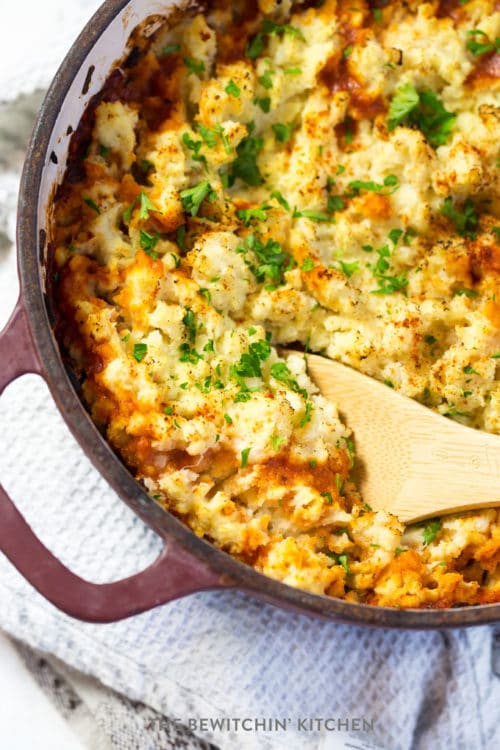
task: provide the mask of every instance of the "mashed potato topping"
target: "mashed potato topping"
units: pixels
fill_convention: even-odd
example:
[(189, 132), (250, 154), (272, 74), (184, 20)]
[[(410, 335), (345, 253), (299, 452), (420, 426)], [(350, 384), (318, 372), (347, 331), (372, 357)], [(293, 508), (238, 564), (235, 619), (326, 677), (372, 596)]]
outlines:
[(82, 381), (83, 397), (112, 444), (155, 499), (185, 521), (193, 531), (267, 575), (313, 592), (386, 606), (423, 607), (500, 601), (500, 510), (460, 514), (405, 528), (395, 517), (369, 509), (350, 480), (356, 442), (307, 375), (307, 355), (280, 356), (279, 346), (293, 344), (341, 361), (463, 424), (500, 434), (500, 4), (489, 0), (401, 2), (260, 0), (249, 4), (217, 0), (170, 19), (148, 39), (138, 33), (129, 57), (92, 102), (72, 143), (68, 170), (56, 197), (53, 240), (59, 337)]

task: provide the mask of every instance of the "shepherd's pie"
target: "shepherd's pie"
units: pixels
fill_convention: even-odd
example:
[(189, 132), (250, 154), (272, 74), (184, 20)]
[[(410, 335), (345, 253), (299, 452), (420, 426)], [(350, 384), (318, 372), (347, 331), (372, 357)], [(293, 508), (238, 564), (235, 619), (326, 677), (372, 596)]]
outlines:
[[(56, 194), (52, 242), (58, 335), (81, 382), (84, 401), (107, 438), (154, 499), (181, 518), (195, 532), (266, 575), (319, 594), (396, 607), (437, 607), (500, 601), (500, 510), (492, 509), (431, 520), (405, 528), (397, 518), (367, 507), (350, 478), (356, 443), (339, 418), (336, 407), (321, 396), (307, 375), (308, 350), (342, 361), (450, 418), (478, 429), (500, 434), (500, 3), (487, 0), (427, 2), (367, 2), (359, 0), (225, 2), (217, 0), (153, 21), (135, 34), (130, 53), (92, 102), (72, 140), (66, 178)], [(285, 359), (279, 352), (284, 345), (304, 350)]]

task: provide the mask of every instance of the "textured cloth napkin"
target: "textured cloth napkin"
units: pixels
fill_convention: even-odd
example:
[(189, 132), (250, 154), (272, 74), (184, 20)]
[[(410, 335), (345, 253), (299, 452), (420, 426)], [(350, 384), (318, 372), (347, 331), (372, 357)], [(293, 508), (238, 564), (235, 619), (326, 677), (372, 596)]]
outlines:
[[(66, 617), (41, 598), (0, 554), (0, 626), (16, 638), (119, 691), (138, 704), (108, 698), (100, 718), (124, 729), (111, 748), (147, 750), (171, 747), (207, 747), (184, 732), (183, 725), (224, 750), (300, 750), (378, 747), (387, 750), (494, 750), (500, 746), (500, 679), (495, 675), (500, 659), (492, 627), (440, 632), (402, 632), (342, 626), (280, 611), (236, 592), (201, 593), (114, 625), (88, 625)], [(96, 582), (111, 581), (136, 572), (151, 562), (160, 551), (160, 540), (116, 496), (89, 463), (63, 423), (42, 380), (27, 375), (8, 387), (0, 402), (0, 478), (24, 515), (47, 546), (76, 573)], [(40, 96), (18, 97), (48, 83), (57, 62), (97, 3), (90, 0), (47, 0), (34, 7), (28, 25), (30, 45), (18, 38), (23, 66), (15, 70), (0, 36), (0, 314), (3, 322), (15, 298), (13, 247), (15, 202), (23, 143)], [(79, 684), (89, 703), (98, 703), (94, 685), (61, 664), (61, 672), (76, 689)], [(236, 720), (249, 719), (254, 730), (235, 729)], [(363, 720), (373, 731), (356, 731)], [(43, 680), (45, 666), (38, 663), (38, 677)], [(224, 719), (222, 726), (211, 728), (211, 722)], [(105, 746), (89, 740), (92, 750)], [(8, 13), (21, 14), (11, 3)], [(332, 718), (328, 730), (321, 724)], [(8, 22), (0, 33), (5, 36)]]

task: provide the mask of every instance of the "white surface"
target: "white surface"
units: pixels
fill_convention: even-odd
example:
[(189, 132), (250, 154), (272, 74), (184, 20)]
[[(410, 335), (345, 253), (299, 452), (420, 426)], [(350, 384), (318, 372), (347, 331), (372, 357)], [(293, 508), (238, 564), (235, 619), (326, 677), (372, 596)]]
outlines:
[(86, 750), (46, 697), (36, 684), (9, 640), (0, 632), (0, 748), (6, 750)]

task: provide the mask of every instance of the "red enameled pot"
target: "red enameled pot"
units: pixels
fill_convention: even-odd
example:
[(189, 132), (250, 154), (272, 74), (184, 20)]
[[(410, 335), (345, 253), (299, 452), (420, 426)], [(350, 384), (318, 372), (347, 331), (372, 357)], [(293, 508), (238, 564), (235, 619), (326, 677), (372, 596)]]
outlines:
[(15, 311), (0, 336), (1, 390), (23, 373), (38, 373), (45, 379), (68, 426), (93, 463), (127, 505), (161, 536), (164, 542), (163, 552), (153, 564), (141, 573), (111, 584), (95, 584), (79, 578), (58, 561), (36, 536), (11, 501), (4, 489), (0, 486), (0, 549), (31, 584), (58, 608), (74, 617), (93, 622), (110, 622), (136, 614), (194, 592), (211, 589), (232, 588), (247, 592), (267, 602), (296, 611), (333, 620), (373, 626), (404, 628), (438, 628), (484, 624), (500, 621), (500, 604), (453, 608), (446, 610), (400, 610), (369, 606), (305, 592), (266, 577), (202, 540), (152, 499), (132, 476), (95, 427), (74, 388), (53, 333), (51, 307), (46, 284), (48, 220), (50, 201), (64, 173), (69, 141), (91, 97), (99, 91), (116, 61), (124, 56), (130, 34), (137, 25), (152, 17), (151, 30), (156, 25), (153, 16), (164, 15), (174, 7), (186, 8), (194, 3), (151, 0), (107, 0), (78, 37), (55, 77), (42, 105), (28, 149), (20, 190), (18, 218), (18, 262), (21, 290)]

